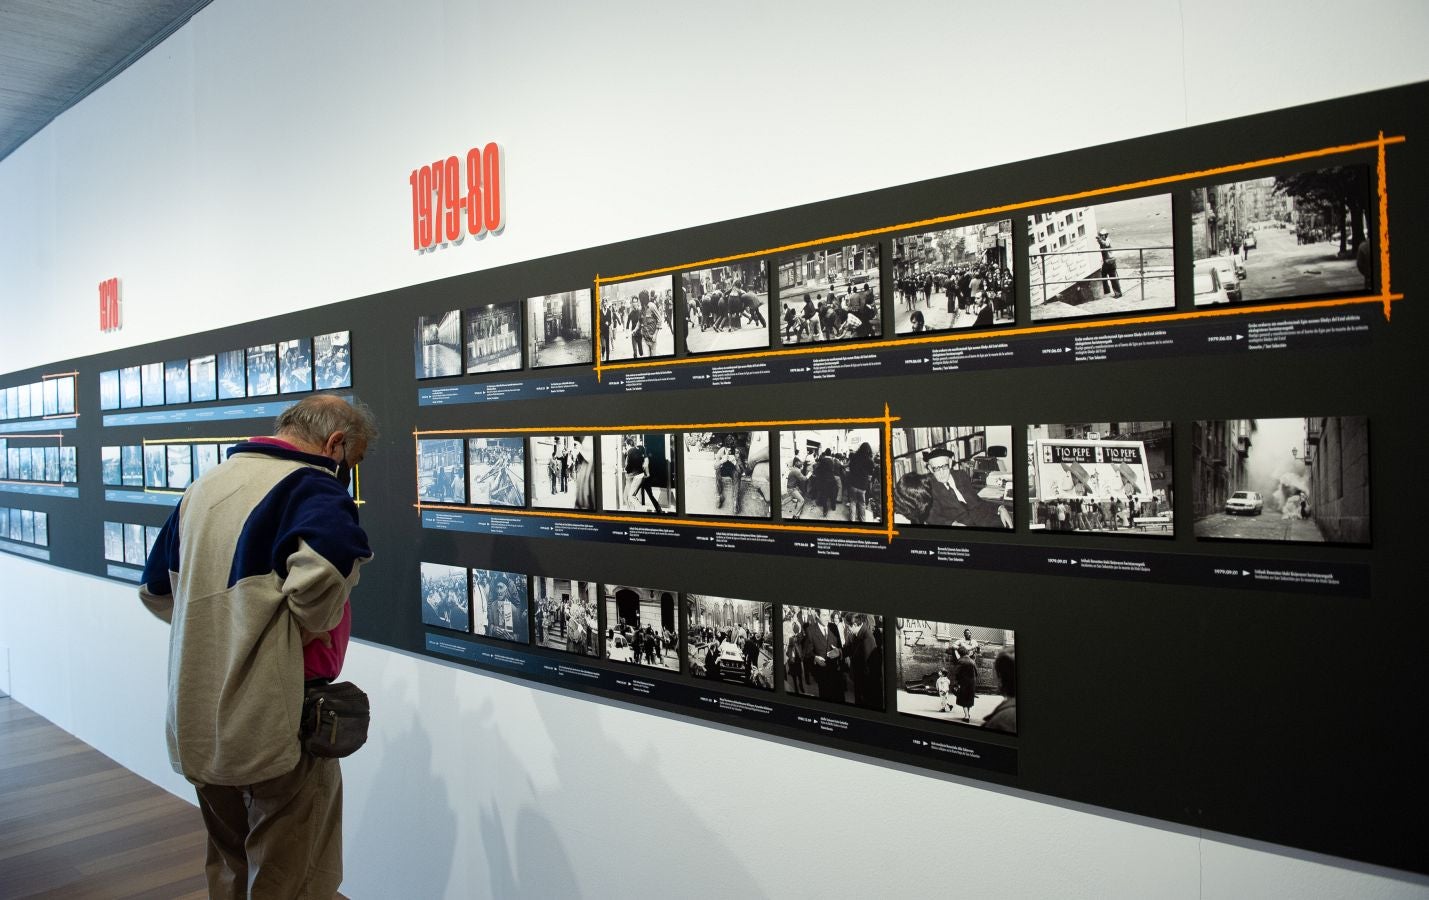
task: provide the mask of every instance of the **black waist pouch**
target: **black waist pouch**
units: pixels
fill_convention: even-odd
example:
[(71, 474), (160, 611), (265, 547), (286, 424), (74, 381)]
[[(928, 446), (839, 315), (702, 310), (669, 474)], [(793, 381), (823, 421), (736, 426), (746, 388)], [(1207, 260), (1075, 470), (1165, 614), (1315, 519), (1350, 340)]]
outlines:
[(338, 758), (349, 756), (366, 742), (370, 720), (370, 706), (367, 694), (350, 682), (330, 683), (322, 681), (314, 681), (306, 683), (302, 720), (299, 736), (305, 751), (317, 757)]

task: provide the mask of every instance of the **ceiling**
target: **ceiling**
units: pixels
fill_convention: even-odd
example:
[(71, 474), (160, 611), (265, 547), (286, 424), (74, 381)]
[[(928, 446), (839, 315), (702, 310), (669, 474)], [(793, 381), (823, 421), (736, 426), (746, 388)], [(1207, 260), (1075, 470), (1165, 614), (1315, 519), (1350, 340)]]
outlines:
[(60, 114), (115, 76), (179, 28), (211, 0), (0, 0), (0, 161)]

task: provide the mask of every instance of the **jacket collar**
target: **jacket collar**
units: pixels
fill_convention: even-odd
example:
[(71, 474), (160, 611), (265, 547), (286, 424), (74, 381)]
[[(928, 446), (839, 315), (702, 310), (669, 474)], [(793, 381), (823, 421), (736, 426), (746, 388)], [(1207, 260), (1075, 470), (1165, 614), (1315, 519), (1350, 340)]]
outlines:
[(326, 457), (302, 451), (284, 441), (271, 438), (256, 438), (239, 443), (229, 450), (229, 457), (241, 453), (255, 453), (275, 458), (297, 462), (320, 467), (334, 474), (339, 464)]

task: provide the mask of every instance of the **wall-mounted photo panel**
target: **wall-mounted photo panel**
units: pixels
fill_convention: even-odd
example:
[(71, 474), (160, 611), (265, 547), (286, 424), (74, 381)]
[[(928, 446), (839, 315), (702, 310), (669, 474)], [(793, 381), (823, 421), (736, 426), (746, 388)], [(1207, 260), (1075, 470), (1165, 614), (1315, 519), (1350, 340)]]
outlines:
[(42, 407), (44, 416), (55, 416), (59, 414), (58, 388), (57, 379), (45, 379), (42, 383)]
[(632, 360), (674, 356), (675, 351), (673, 313), (673, 277), (662, 275), (601, 286), (600, 315), (601, 360), (606, 361)]
[(841, 429), (779, 431), (780, 459), (784, 467), (781, 506), (783, 518), (875, 524), (884, 521), (884, 475), (882, 430), (875, 426)]
[(64, 484), (77, 484), (77, 448), (73, 446), (59, 447), (59, 454), (60, 482)]
[(48, 527), (48, 514), (42, 511), (34, 511), (34, 542), (37, 546), (45, 547), (49, 546)]
[(60, 483), (59, 447), (55, 446), (43, 447), (43, 480), (51, 484), (56, 484)]
[(768, 518), (771, 514), (769, 434), (763, 431), (740, 431), (736, 432), (688, 432), (684, 434), (684, 469), (681, 479), (686, 514), (728, 517)]
[(145, 541), (144, 526), (139, 524), (125, 523), (123, 527), (124, 537), (124, 563), (133, 566), (144, 566), (146, 559), (145, 552), (146, 548)]
[(279, 367), (279, 388), (281, 393), (295, 393), (313, 390), (313, 351), (311, 339), (304, 337), (280, 342), (277, 347)]
[(145, 526), (145, 555), (146, 561), (149, 556), (152, 555), (153, 549), (162, 530), (160, 526)]
[(525, 302), (526, 310), (526, 337), (530, 367), (536, 368), (593, 363), (593, 333), (591, 311), (591, 292), (587, 290), (576, 290), (528, 298)]
[(76, 410), (76, 380), (74, 376), (64, 376), (54, 380), (57, 386), (58, 404), (58, 413), (62, 415), (74, 414)]
[(210, 402), (218, 399), (217, 386), (217, 357), (212, 354), (189, 359), (190, 400), (195, 403)]
[(875, 338), (882, 336), (879, 244), (875, 241), (828, 247), (781, 257), (776, 264), (779, 293), (779, 329), (781, 344), (790, 345)]
[(650, 432), (601, 435), (602, 485), (601, 495), (604, 511), (611, 512), (676, 515), (677, 511), (677, 435), (673, 433)]
[(143, 487), (145, 483), (143, 451), (139, 445), (125, 445), (120, 448), (121, 454), (121, 485), (131, 487)]
[(1006, 733), (1017, 733), (1015, 636), (1013, 630), (919, 619), (898, 618), (896, 708), (899, 713)]
[(7, 419), (14, 419), (19, 417), (18, 393), (18, 388), (13, 386), (2, 391), (5, 409), (5, 415)]
[(246, 355), (243, 349), (220, 352), (217, 357), (218, 399), (235, 399), (247, 396), (246, 368)]
[(28, 385), (22, 385), (17, 388), (18, 405), (17, 414), (17, 418), (27, 418), (31, 417), (31, 412), (30, 393)]
[(440, 503), (464, 503), (466, 499), (465, 447), (462, 439), (419, 439), (417, 450), (418, 486), (418, 497), (420, 501)]
[(754, 601), (687, 593), (686, 597), (686, 644), (691, 676), (720, 682), (746, 685), (765, 690), (774, 691), (775, 620), (773, 604)]
[(8, 439), (4, 438), (0, 438), (0, 480), (5, 480), (9, 478), (8, 447)]
[[(14, 541), (22, 541), (23, 537), (22, 516), (22, 511), (17, 509), (11, 509), (9, 514), (8, 539)], [(122, 561), (122, 531), (119, 537), (118, 550), (119, 554), (118, 559)]]
[(1015, 493), (1011, 451), (1011, 426), (975, 425), (893, 429), (891, 438), (892, 450), (894, 523), (946, 527), (967, 527), (1012, 530)]
[(522, 327), (521, 300), (512, 300), (486, 304), (468, 308), (465, 315), (464, 356), (465, 370), (467, 374), (488, 372), (516, 370), (521, 368)]
[(533, 636), (537, 646), (584, 656), (597, 656), (599, 627), (596, 586), (593, 582), (547, 577), (532, 577), (532, 600)]
[(425, 379), (460, 375), (462, 371), (462, 334), (460, 310), (451, 310), (444, 313), (417, 317), (415, 329), (415, 373), (417, 379)]
[(165, 362), (164, 367), (165, 389), (165, 403), (169, 405), (190, 403), (189, 361), (185, 359)]
[(0, 540), (8, 540), (8, 535), (10, 510), (8, 508), (0, 507)]
[(1197, 538), (1284, 542), (1325, 542), (1362, 545), (1371, 543), (1368, 420), (1363, 416), (1336, 417), (1204, 420), (1193, 423), (1192, 436), (1194, 534)]
[(529, 643), (528, 604), (528, 576), (523, 574), (474, 568), (471, 572), (471, 596), (474, 615), (474, 633), (490, 638), (525, 644)]
[(518, 437), (476, 437), (467, 440), (469, 488), (468, 501), (472, 505), (522, 507), (526, 506), (525, 475), (525, 440)]
[(680, 672), (678, 636), (678, 621), (677, 592), (621, 585), (603, 585), (605, 605), (605, 659), (663, 669), (674, 672)]
[(140, 367), (132, 366), (120, 369), (121, 397), (121, 408), (126, 409), (138, 408), (143, 406), (143, 385)]
[(1014, 262), (1012, 256), (1012, 219), (995, 221), (892, 238), (892, 267), (895, 334), (903, 335), (1010, 324), (1015, 320)]
[(597, 438), (592, 435), (540, 435), (527, 438), (528, 451), (531, 462), (531, 504), (533, 508), (594, 511), (595, 502), (594, 444)]
[(120, 446), (102, 446), (101, 451), (101, 483), (107, 486), (122, 486), (121, 450)]
[(313, 337), (314, 351), (315, 389), (322, 390), (351, 387), (352, 366), (350, 331), (342, 331)]
[(38, 417), (45, 415), (44, 388), (44, 382), (34, 382), (29, 385), (30, 399), (30, 406), (31, 416)]
[(118, 370), (101, 371), (99, 378), (100, 396), (100, 406), (101, 412), (120, 409), (120, 378)]
[(883, 616), (822, 608), (784, 606), (782, 635), (786, 656), (785, 693), (877, 710), (884, 710), (883, 644)]
[(769, 295), (769, 281), (767, 261), (760, 259), (738, 261), (710, 268), (686, 272), (680, 275), (686, 318), (686, 348), (688, 353), (712, 353), (768, 347), (770, 340), (766, 309)]
[(1031, 530), (1165, 536), (1174, 535), (1173, 455), (1171, 423), (1163, 421), (1109, 422), (1029, 426), (1027, 438), (1030, 476), (1029, 517)]
[(194, 480), (201, 478), (210, 470), (219, 464), (218, 445), (212, 444), (199, 443), (193, 445), (193, 474)]
[(9, 447), (7, 451), (8, 463), (8, 477), (12, 480), (24, 481), (30, 479), (30, 456), (26, 448)]
[(468, 570), (464, 568), (427, 562), (420, 562), (420, 584), (423, 624), (465, 632), (470, 630), (468, 582)]
[(218, 445), (218, 455), (220, 464), (228, 460), (230, 451), (237, 445), (233, 443), (224, 443)]
[(163, 406), (165, 402), (165, 367), (163, 362), (156, 362), (142, 365), (141, 372), (142, 406)]
[(1170, 194), (1093, 205), (1040, 212), (1027, 217), (1031, 313), (1034, 321), (1099, 315), (1138, 313), (1175, 307), (1172, 207)]
[(191, 444), (169, 444), (167, 448), (167, 470), (166, 477), (168, 489), (179, 490), (186, 488), (191, 483), (193, 474), (192, 467), (192, 455)]
[(247, 348), (246, 354), (246, 371), (248, 396), (269, 396), (278, 394), (277, 367), (277, 344), (266, 344)]
[(144, 485), (148, 488), (167, 488), (167, 452), (166, 445), (160, 444), (144, 444), (143, 448), (144, 470)]
[(34, 511), (26, 509), (18, 511), (21, 517), (21, 542), (33, 544), (35, 542), (34, 519)]
[(120, 563), (124, 562), (124, 553), (123, 524), (115, 522), (105, 521), (103, 525), (104, 545), (104, 557), (106, 561)]

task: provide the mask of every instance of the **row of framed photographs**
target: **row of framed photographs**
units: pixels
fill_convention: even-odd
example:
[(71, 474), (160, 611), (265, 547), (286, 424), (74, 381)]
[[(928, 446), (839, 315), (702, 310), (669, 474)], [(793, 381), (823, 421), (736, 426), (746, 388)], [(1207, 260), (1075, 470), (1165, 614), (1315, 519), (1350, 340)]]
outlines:
[(305, 337), (191, 358), (133, 366), (100, 372), (100, 409), (105, 411), (166, 406), (351, 387), (351, 332), (343, 331), (309, 338)]
[(424, 562), (420, 564), (421, 618), (426, 626), (591, 658), (597, 658), (757, 691), (777, 692), (880, 712), (887, 708), (888, 645), (895, 641), (894, 708), (901, 714), (1016, 734), (1016, 633), (1008, 629), (907, 618), (892, 619), (897, 633), (885, 633), (885, 616), (863, 612), (771, 603), (618, 584), (597, 585), (593, 582)]
[(28, 544), (40, 547), (49, 547), (48, 521), (48, 513), (24, 509), (0, 507), (0, 538), (14, 542)]
[(101, 467), (102, 483), (107, 486), (182, 490), (225, 459), (233, 443), (148, 443), (141, 445), (101, 446)]
[(75, 378), (72, 374), (46, 378), (37, 382), (0, 388), (0, 421), (45, 417), (69, 416), (76, 412), (76, 393)]
[[(414, 369), (418, 380), (512, 370), (530, 368), (593, 363), (597, 335), (602, 362), (674, 357), (681, 339), (685, 355), (758, 350), (778, 346), (880, 339), (888, 330), (899, 336), (1013, 325), (1017, 315), (1013, 233), (1016, 221), (1009, 218), (815, 249), (602, 285), (595, 323), (587, 290), (492, 302), (417, 318)], [(1191, 234), (1191, 307), (1367, 293), (1373, 291), (1376, 250), (1369, 210), (1371, 176), (1368, 167), (1358, 164), (1201, 186), (1186, 191), (1034, 212), (1021, 220), (1031, 322), (1156, 312), (1176, 307), (1176, 220), (1180, 216)]]
[(138, 567), (143, 567), (161, 531), (161, 526), (148, 526), (140, 524), (105, 521), (103, 525), (104, 549), (104, 559), (109, 562)]
[(77, 456), (76, 447), (55, 445), (29, 445), (34, 439), (26, 439), (27, 446), (12, 446), (15, 439), (0, 438), (0, 481), (29, 482), (53, 484), (77, 484)]

